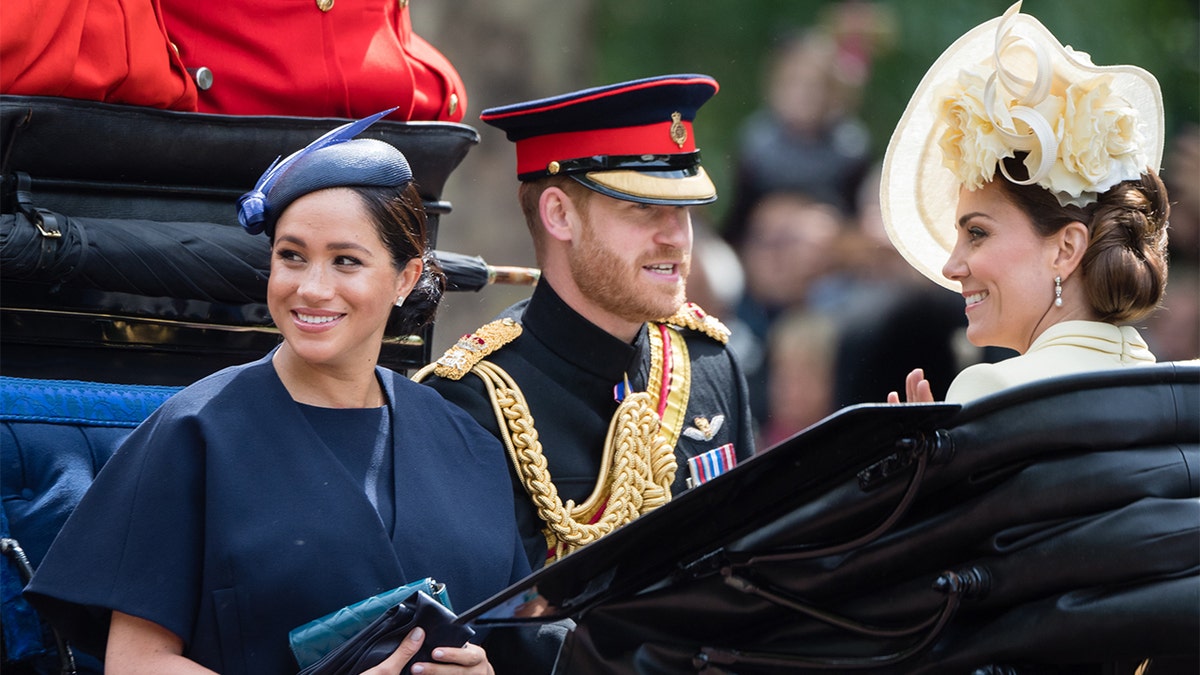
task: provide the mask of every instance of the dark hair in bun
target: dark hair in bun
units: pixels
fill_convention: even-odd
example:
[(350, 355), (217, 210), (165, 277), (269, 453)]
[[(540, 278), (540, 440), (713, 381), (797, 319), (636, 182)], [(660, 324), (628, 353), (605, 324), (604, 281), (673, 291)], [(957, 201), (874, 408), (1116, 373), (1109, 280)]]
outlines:
[(415, 184), (411, 182), (402, 187), (350, 187), (362, 199), (370, 218), (391, 256), (393, 265), (400, 271), (412, 258), (421, 258), (424, 264), (422, 274), (401, 307), (393, 313), (393, 320), (400, 324), (389, 324), (389, 329), (408, 334), (415, 332), (432, 321), (446, 287), (446, 277), (429, 250), (426, 214)]
[[(1053, 194), (1038, 185), (1018, 185), (997, 174), (996, 178), (1014, 204), (1029, 216), (1042, 236), (1051, 236), (1071, 222), (1081, 222), (1088, 227), (1089, 242), (1080, 267), (1084, 289), (1089, 303), (1099, 320), (1116, 324), (1138, 321), (1157, 308), (1164, 294), (1168, 275), (1167, 234), (1169, 206), (1166, 188), (1155, 172), (1149, 168), (1139, 179), (1119, 183), (1100, 195), (1096, 202), (1085, 207), (1061, 206)], [(1005, 160), (1011, 176), (1021, 181), (1025, 171), (1022, 156)]]

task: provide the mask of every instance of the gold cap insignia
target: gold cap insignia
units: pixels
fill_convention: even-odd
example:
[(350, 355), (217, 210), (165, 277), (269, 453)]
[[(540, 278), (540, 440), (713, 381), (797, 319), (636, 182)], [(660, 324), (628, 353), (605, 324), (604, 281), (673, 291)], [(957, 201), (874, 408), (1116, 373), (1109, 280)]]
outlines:
[(674, 111), (671, 115), (672, 123), (669, 130), (671, 140), (677, 144), (682, 149), (686, 141), (688, 136), (686, 127), (682, 124), (682, 114)]

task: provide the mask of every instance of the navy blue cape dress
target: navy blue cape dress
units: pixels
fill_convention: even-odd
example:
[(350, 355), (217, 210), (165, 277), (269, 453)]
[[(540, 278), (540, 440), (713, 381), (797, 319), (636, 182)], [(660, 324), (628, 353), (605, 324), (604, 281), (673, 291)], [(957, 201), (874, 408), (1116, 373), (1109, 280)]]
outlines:
[(447, 584), (456, 609), (467, 609), (529, 573), (517, 533), (506, 456), (497, 439), (433, 391), (384, 368), (376, 368), (393, 419), (395, 529), (391, 537), (363, 491), (330, 448), (321, 441), (279, 379), (268, 357), (216, 373), (176, 394), (137, 428), (102, 470), (45, 557), (26, 593), (37, 609), (83, 650), (102, 656), (112, 609), (153, 621), (183, 638), (185, 656), (221, 673), (284, 673), (298, 670), (286, 641), (290, 629), (364, 598), (428, 575)]

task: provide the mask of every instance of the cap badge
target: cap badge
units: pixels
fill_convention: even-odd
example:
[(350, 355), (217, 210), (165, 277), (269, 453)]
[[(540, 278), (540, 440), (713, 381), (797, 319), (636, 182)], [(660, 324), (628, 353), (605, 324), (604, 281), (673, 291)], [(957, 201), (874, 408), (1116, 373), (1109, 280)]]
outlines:
[(681, 120), (682, 116), (680, 112), (673, 112), (671, 115), (672, 123), (669, 130), (671, 140), (677, 144), (680, 149), (682, 149), (687, 139), (687, 131)]

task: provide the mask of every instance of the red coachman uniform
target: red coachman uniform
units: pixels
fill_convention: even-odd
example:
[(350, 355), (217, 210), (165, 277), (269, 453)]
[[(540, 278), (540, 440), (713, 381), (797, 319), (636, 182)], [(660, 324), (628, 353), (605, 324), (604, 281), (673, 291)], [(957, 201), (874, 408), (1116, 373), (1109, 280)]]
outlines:
[(211, 86), (199, 92), (199, 111), (243, 115), (327, 116), (357, 118), (398, 106), (390, 119), (461, 121), (467, 104), (463, 81), (447, 58), (413, 31), (407, 0), (240, 0), (236, 2), (197, 2), (193, 0), (160, 0), (167, 31), (186, 67), (193, 72), (206, 67), (211, 74)]

